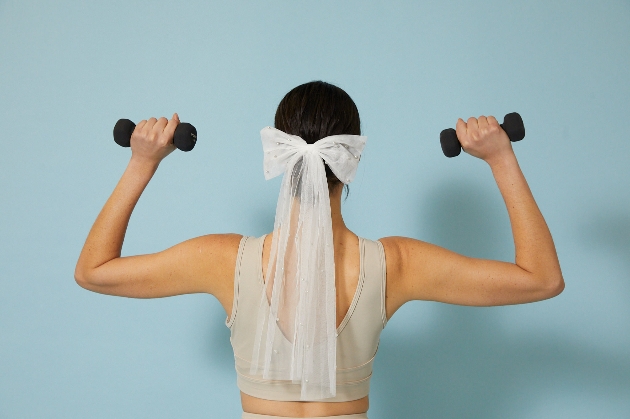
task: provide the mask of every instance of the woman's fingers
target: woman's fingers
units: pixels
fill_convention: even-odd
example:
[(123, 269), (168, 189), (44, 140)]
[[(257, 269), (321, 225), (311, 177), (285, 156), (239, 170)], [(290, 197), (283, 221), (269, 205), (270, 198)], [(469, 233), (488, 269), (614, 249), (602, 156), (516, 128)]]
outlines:
[(132, 145), (132, 154), (139, 158), (148, 159), (158, 162), (172, 152), (176, 148), (173, 144), (173, 137), (175, 129), (179, 122), (178, 114), (174, 114), (171, 121), (164, 117), (157, 119), (153, 117), (142, 121), (137, 125), (132, 136), (131, 147)]
[[(463, 135), (463, 140), (467, 143), (471, 140), (478, 141), (484, 138), (487, 132), (491, 126), (486, 116), (482, 115), (477, 118), (473, 117), (468, 118), (467, 122), (464, 123), (464, 121), (460, 119), (458, 120), (457, 129), (461, 124), (465, 129), (465, 135)], [(456, 129), (459, 138), (460, 130)], [(491, 116), (488, 118), (492, 118), (496, 122), (495, 118)]]
[(172, 138), (168, 138), (168, 135), (165, 135), (164, 129), (169, 121), (164, 117), (160, 117), (153, 126), (152, 130), (157, 141), (161, 144), (165, 144), (172, 143)]
[(168, 121), (166, 125), (165, 124), (164, 133), (171, 139), (171, 143), (174, 135), (175, 130), (180, 121), (178, 116), (177, 113), (174, 113), (172, 118)]
[(456, 124), (456, 133), (460, 143), (466, 138), (467, 134), (467, 124), (460, 118), (459, 118)]
[(471, 155), (486, 160), (496, 154), (512, 148), (506, 139), (504, 133), (500, 128), (498, 121), (492, 116), (487, 117), (483, 115), (477, 118), (471, 117), (465, 122), (459, 118), (456, 128), (457, 136), (464, 151)]
[(159, 132), (157, 133), (161, 133), (163, 131), (167, 124), (168, 120), (164, 117), (160, 117), (160, 118), (156, 120), (156, 122), (153, 127), (153, 130)]
[(153, 117), (152, 117), (150, 118), (149, 118), (143, 127), (143, 130), (146, 132), (150, 132), (157, 121), (157, 119)]

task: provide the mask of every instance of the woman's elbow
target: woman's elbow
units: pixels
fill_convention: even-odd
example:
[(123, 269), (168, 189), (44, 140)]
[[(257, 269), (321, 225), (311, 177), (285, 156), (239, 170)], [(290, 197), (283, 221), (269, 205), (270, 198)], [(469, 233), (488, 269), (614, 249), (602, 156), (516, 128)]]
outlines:
[(565, 287), (563, 276), (560, 274), (555, 275), (550, 275), (545, 279), (543, 292), (544, 294), (544, 299), (547, 299), (555, 297), (562, 293)]
[(91, 291), (95, 291), (98, 286), (102, 285), (98, 280), (93, 271), (76, 266), (78, 267), (75, 270), (74, 277), (77, 284), (83, 288)]
[(88, 289), (89, 289), (90, 283), (88, 278), (90, 277), (87, 274), (84, 269), (82, 269), (78, 266), (77, 266), (74, 273), (74, 277), (77, 284), (83, 288)]

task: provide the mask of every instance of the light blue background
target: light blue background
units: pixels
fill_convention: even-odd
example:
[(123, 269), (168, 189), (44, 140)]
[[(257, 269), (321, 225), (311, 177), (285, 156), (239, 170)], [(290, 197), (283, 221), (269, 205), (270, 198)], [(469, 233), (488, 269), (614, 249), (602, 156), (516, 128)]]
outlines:
[(226, 231), (258, 236), (271, 229), (279, 182), (264, 182), (259, 130), (272, 123), (277, 102), (294, 86), (318, 78), (343, 87), (358, 104), (368, 144), (344, 210), (349, 227), (369, 239), (398, 234), (423, 239), (474, 256), (512, 260), (513, 246), (506, 211), (487, 165), (467, 155), (447, 160), (439, 149), (438, 133), (461, 117), (521, 112), (527, 128), (527, 139), (514, 145), (519, 161), (554, 236), (566, 282), (564, 294), (552, 300), (523, 306), (472, 308), (414, 301), (397, 312), (383, 333), (372, 382), (370, 418), (629, 418), (630, 412), (630, 136), (628, 128), (630, 85), (630, 5), (629, 1), (537, 0), (526, 2), (474, 1), (359, 1), (34, 2), (0, 0), (0, 270), (0, 418), (240, 418), (241, 408), (223, 309), (212, 296), (194, 295), (155, 300), (135, 300), (93, 294), (74, 284), (73, 269), (90, 226), (124, 170), (131, 153), (113, 144), (111, 130), (117, 118), (140, 119), (179, 112), (181, 119), (196, 124), (200, 139), (193, 153), (175, 152), (164, 161), (133, 213), (123, 254), (156, 252), (193, 236)]

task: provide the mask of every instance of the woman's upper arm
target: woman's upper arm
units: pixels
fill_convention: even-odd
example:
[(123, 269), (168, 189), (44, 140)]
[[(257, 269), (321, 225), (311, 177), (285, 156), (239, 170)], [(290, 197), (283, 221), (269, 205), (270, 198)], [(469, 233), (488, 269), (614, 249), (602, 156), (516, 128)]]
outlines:
[(190, 239), (158, 253), (116, 258), (105, 263), (88, 272), (76, 275), (78, 284), (89, 290), (105, 294), (138, 298), (153, 298), (192, 293), (210, 293), (221, 299), (224, 295), (233, 292), (233, 277), (239, 244), (242, 236), (234, 234), (223, 234), (219, 235), (208, 235)]
[(537, 276), (512, 263), (467, 257), (437, 246), (417, 240), (403, 237), (388, 237), (380, 240), (385, 249), (387, 264), (387, 292), (391, 294), (392, 313), (404, 303), (411, 300), (428, 300), (461, 305), (480, 306), (488, 306), (527, 303), (550, 298), (560, 293), (562, 288), (555, 279)]

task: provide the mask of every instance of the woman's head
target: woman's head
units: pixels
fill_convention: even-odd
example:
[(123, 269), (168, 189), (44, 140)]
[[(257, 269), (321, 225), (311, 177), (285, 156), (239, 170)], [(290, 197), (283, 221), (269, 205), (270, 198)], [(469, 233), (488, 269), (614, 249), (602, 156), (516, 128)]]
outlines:
[[(275, 127), (280, 130), (300, 137), (310, 144), (328, 136), (345, 134), (354, 135), (360, 135), (360, 119), (357, 107), (348, 94), (340, 88), (331, 84), (320, 81), (313, 81), (296, 87), (287, 93), (281, 101), (277, 109), (275, 117)], [(326, 165), (326, 173), (330, 189), (335, 189), (342, 184)]]

